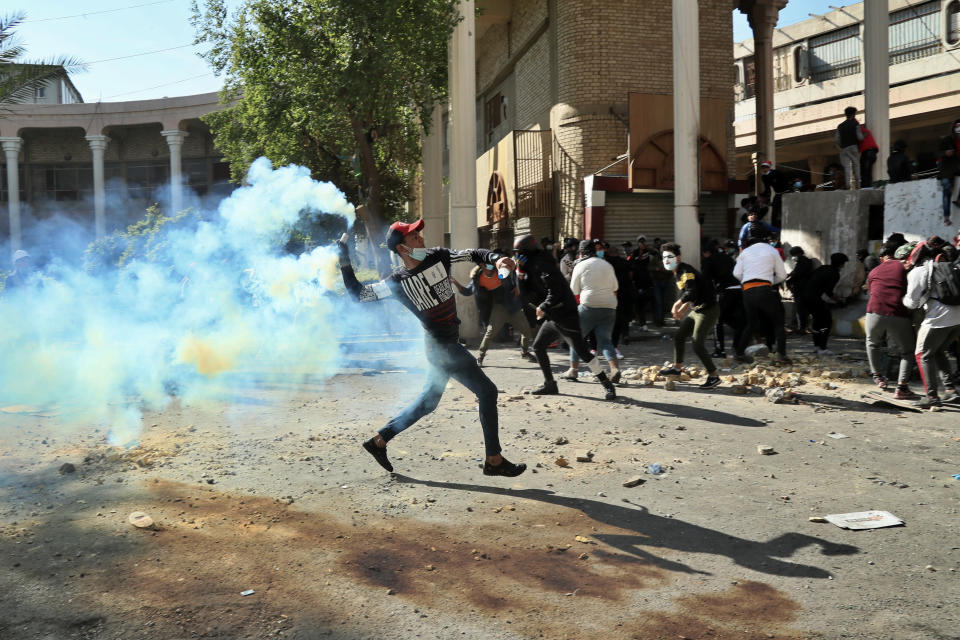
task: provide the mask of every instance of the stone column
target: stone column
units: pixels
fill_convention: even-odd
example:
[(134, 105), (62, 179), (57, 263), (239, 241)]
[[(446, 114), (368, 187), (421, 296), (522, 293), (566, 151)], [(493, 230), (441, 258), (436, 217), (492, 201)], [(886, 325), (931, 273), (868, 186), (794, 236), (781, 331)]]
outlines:
[(19, 155), (23, 140), (17, 136), (2, 136), (0, 140), (5, 156), (7, 167), (8, 197), (9, 228), (11, 247), (11, 253), (22, 248), (20, 211), (19, 162)]
[(863, 123), (869, 128), (879, 148), (873, 173), (873, 180), (887, 180), (886, 162), (890, 149), (889, 102), (889, 43), (888, 32), (889, 26), (888, 7), (886, 2), (864, 2), (864, 25), (863, 38), (864, 46), (865, 114)]
[(443, 246), (444, 231), (442, 170), (443, 156), (442, 105), (436, 104), (431, 114), (429, 134), (422, 136), (422, 215), (425, 221), (423, 233), (426, 247)]
[(475, 21), (474, 0), (461, 0), (459, 4), (461, 19), (454, 30), (450, 44), (450, 86), (451, 124), (449, 172), (450, 182), (450, 238), (451, 249), (475, 248), (478, 241), (477, 224), (476, 171), (476, 87), (475, 64)]
[(92, 160), (94, 189), (95, 223), (96, 240), (102, 239), (106, 236), (105, 211), (104, 159), (105, 150), (109, 139), (106, 135), (87, 135), (86, 137), (92, 153)]
[(773, 94), (774, 83), (773, 74), (773, 59), (772, 46), (774, 29), (777, 23), (779, 10), (786, 5), (786, 0), (757, 0), (747, 18), (754, 34), (755, 83), (755, 125), (758, 162), (755, 167), (757, 191), (761, 191), (759, 163), (768, 160), (775, 165), (776, 159)]
[(700, 81), (699, 12), (697, 0), (673, 0), (672, 15), (673, 69), (674, 170), (675, 179), (674, 194), (674, 239), (682, 248), (684, 261), (699, 268), (700, 254), (700, 228), (698, 216), (699, 180)]
[(170, 153), (171, 215), (175, 215), (181, 211), (183, 207), (182, 174), (182, 165), (181, 154), (183, 141), (189, 132), (178, 130), (165, 130), (160, 132), (166, 139)]

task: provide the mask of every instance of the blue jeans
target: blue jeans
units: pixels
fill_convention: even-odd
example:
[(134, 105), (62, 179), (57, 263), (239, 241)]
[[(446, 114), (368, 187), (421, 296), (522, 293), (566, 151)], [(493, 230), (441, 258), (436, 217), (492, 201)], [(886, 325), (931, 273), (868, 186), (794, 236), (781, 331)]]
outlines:
[(436, 409), (448, 381), (452, 377), (476, 395), (478, 400), (480, 422), (484, 438), (486, 456), (498, 455), (501, 451), (498, 434), (497, 387), (484, 373), (468, 350), (458, 343), (439, 343), (428, 336), (426, 340), (426, 356), (429, 364), (426, 383), (419, 397), (398, 415), (389, 421), (379, 432), (388, 443), (392, 438)]
[(940, 178), (940, 183), (942, 191), (942, 197), (943, 213), (944, 219), (949, 219), (951, 216), (951, 197), (952, 195), (954, 178)]
[[(612, 342), (612, 333), (616, 320), (616, 309), (602, 308), (592, 308), (581, 304), (578, 308), (579, 312), (581, 334), (585, 336), (592, 332), (596, 335), (598, 351), (610, 362), (616, 358), (615, 348)], [(575, 359), (575, 353), (571, 348), (571, 360)]]

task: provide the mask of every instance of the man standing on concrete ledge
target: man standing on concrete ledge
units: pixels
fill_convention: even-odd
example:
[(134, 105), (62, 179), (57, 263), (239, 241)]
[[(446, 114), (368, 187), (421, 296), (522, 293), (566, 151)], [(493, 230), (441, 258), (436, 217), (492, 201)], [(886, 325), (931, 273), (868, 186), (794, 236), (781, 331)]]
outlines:
[(859, 146), (864, 137), (860, 125), (856, 119), (857, 108), (851, 106), (843, 110), (846, 118), (837, 128), (835, 134), (835, 144), (840, 150), (840, 156), (848, 181), (848, 189), (858, 189), (861, 171)]
[(372, 438), (363, 443), (363, 447), (386, 470), (392, 472), (393, 468), (386, 455), (386, 446), (391, 439), (423, 417), (436, 409), (448, 381), (451, 376), (477, 395), (480, 421), (485, 443), (486, 459), (483, 468), (483, 475), (515, 477), (526, 471), (526, 464), (513, 464), (502, 456), (498, 433), (497, 387), (483, 372), (476, 360), (459, 342), (459, 322), (450, 277), (450, 264), (469, 261), (481, 265), (489, 263), (499, 267), (514, 268), (514, 260), (484, 249), (477, 249), (454, 252), (441, 247), (426, 250), (421, 232), (425, 224), (422, 219), (412, 223), (395, 222), (386, 233), (387, 248), (398, 254), (404, 265), (385, 279), (372, 285), (362, 285), (355, 276), (345, 239), (338, 243), (342, 276), (348, 292), (360, 302), (370, 302), (394, 296), (420, 320), (425, 332), (428, 369), (426, 385), (417, 400), (395, 417)]

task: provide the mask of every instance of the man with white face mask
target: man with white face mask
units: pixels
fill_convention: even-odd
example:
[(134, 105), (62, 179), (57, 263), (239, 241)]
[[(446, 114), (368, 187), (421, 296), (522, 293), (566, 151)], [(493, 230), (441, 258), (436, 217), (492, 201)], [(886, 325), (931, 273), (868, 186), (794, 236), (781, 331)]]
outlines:
[(704, 278), (694, 267), (681, 261), (680, 246), (675, 243), (666, 243), (661, 248), (662, 261), (665, 269), (674, 275), (679, 294), (671, 310), (672, 315), (679, 323), (674, 339), (674, 361), (672, 367), (660, 371), (660, 376), (681, 375), (686, 341), (688, 337), (692, 338), (693, 349), (707, 370), (708, 378), (699, 388), (708, 389), (718, 386), (721, 381), (705, 343), (707, 338), (713, 330), (720, 316), (720, 309), (713, 283)]
[(450, 276), (452, 263), (471, 262), (481, 265), (489, 263), (499, 268), (513, 269), (515, 264), (512, 259), (484, 249), (453, 251), (440, 247), (426, 249), (421, 232), (425, 224), (422, 219), (412, 223), (395, 222), (386, 233), (386, 246), (400, 257), (404, 265), (386, 279), (371, 285), (363, 285), (355, 277), (346, 242), (338, 242), (341, 272), (347, 291), (360, 302), (370, 302), (393, 297), (417, 316), (424, 328), (428, 368), (426, 385), (415, 402), (393, 418), (373, 437), (363, 443), (363, 448), (386, 470), (392, 472), (393, 468), (386, 455), (387, 442), (436, 408), (449, 379), (453, 377), (477, 396), (480, 422), (484, 437), (486, 458), (483, 468), (483, 475), (518, 476), (526, 470), (526, 464), (514, 464), (502, 457), (498, 434), (497, 387), (483, 372), (476, 360), (459, 342), (459, 321)]
[(763, 225), (755, 222), (750, 225), (745, 240), (745, 246), (737, 260), (734, 269), (734, 276), (742, 283), (744, 307), (747, 319), (747, 326), (736, 346), (736, 361), (747, 362), (745, 350), (755, 334), (771, 335), (775, 338), (778, 364), (787, 364), (791, 361), (786, 357), (786, 336), (784, 324), (784, 307), (775, 285), (786, 280), (786, 270), (779, 252), (767, 242), (768, 233)]

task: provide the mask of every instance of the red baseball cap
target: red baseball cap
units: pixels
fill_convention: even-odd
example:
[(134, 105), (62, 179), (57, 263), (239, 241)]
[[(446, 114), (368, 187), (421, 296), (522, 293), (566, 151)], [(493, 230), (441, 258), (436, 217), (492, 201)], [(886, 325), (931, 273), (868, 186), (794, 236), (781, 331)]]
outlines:
[(397, 245), (402, 243), (404, 236), (424, 229), (424, 220), (420, 219), (411, 223), (395, 222), (390, 226), (386, 235), (386, 245), (390, 251), (395, 251)]

